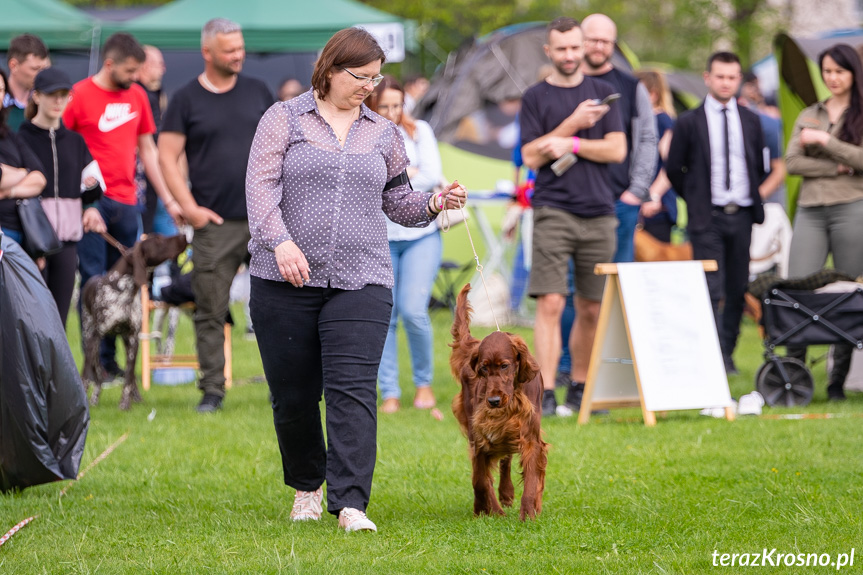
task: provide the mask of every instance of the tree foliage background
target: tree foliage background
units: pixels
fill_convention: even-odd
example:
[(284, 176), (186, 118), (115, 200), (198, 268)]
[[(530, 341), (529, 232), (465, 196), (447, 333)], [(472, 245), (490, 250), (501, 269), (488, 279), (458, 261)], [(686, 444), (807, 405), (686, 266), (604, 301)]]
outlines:
[[(618, 25), (619, 36), (638, 56), (642, 62), (663, 62), (682, 69), (702, 70), (708, 53), (716, 49), (730, 49), (739, 53), (745, 67), (769, 54), (773, 36), (788, 23), (789, 15), (767, 0), (598, 0), (360, 0), (366, 4), (417, 22), (420, 50), (405, 63), (405, 69), (430, 75), (438, 65), (445, 61), (447, 53), (464, 43), (506, 25), (523, 22), (546, 21), (564, 15), (580, 19), (593, 12), (602, 12), (613, 18)], [(66, 0), (71, 4), (83, 7), (120, 7), (164, 4), (171, 0)]]

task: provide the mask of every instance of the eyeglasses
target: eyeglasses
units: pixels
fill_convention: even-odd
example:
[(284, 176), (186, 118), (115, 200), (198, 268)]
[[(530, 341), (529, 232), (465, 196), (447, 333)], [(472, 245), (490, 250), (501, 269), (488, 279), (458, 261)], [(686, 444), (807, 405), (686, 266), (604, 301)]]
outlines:
[(385, 76), (379, 74), (374, 77), (359, 76), (355, 74), (349, 70), (345, 68), (340, 68), (352, 76), (360, 82), (360, 86), (364, 87), (371, 83), (372, 87), (377, 87), (381, 82)]
[(380, 105), (377, 107), (378, 111), (383, 113), (387, 113), (392, 110), (394, 112), (403, 110), (403, 104), (395, 104), (391, 105)]
[(599, 46), (603, 45), (614, 46), (616, 40), (601, 39), (591, 38), (585, 38), (584, 41), (585, 44), (591, 44)]

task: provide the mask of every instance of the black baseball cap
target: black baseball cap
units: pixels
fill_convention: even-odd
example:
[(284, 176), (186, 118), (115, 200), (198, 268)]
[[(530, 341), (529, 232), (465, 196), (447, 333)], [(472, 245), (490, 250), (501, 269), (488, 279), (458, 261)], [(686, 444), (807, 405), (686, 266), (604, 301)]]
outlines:
[(50, 67), (39, 72), (34, 81), (34, 90), (44, 94), (52, 93), (63, 90), (70, 91), (72, 88), (72, 83), (68, 75), (58, 68)]

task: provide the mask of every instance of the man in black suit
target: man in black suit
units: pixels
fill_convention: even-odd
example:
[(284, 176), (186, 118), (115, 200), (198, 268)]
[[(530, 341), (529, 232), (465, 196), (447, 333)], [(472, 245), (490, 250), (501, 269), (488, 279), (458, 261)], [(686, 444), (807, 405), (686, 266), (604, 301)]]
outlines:
[[(680, 116), (675, 127), (665, 168), (673, 187), (686, 202), (688, 211), (688, 229), (695, 259), (718, 261), (718, 271), (706, 274), (726, 370), (730, 374), (737, 373), (732, 357), (737, 340), (743, 311), (745, 290), (748, 282), (749, 255), (752, 224), (763, 222), (764, 214), (759, 188), (765, 176), (764, 139), (758, 115), (736, 104), (736, 97), (742, 78), (739, 58), (731, 52), (717, 52), (709, 57), (704, 78), (709, 93), (700, 107)], [(720, 314), (719, 304), (724, 298), (725, 304)]]

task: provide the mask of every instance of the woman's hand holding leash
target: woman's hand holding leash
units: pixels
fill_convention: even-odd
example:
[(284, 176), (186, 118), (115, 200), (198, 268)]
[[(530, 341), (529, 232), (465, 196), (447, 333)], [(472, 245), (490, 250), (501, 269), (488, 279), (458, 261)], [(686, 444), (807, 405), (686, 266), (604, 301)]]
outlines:
[(444, 209), (458, 209), (466, 205), (468, 193), (465, 187), (459, 184), (456, 179), (442, 190)]
[(277, 246), (274, 251), (279, 269), (279, 271), (283, 278), (295, 287), (303, 287), (304, 283), (309, 281), (310, 267), (305, 256), (298, 246), (292, 241), (288, 240)]

